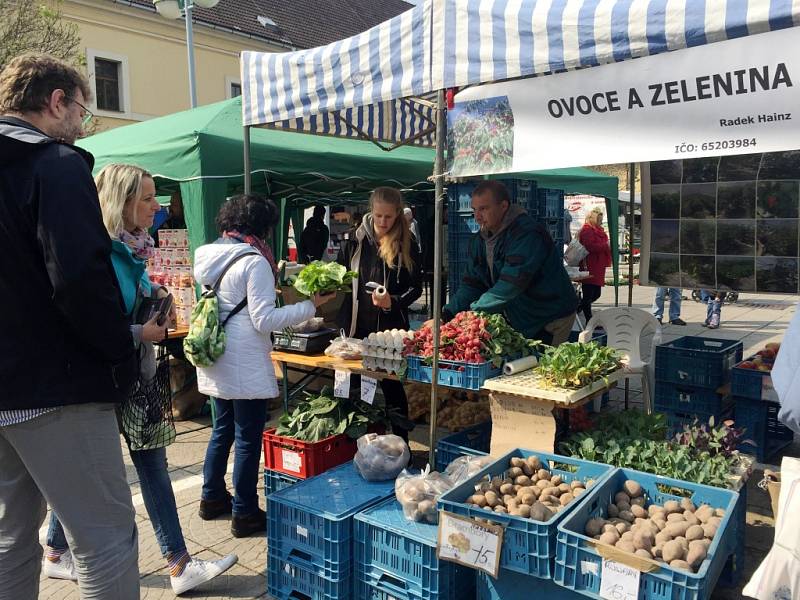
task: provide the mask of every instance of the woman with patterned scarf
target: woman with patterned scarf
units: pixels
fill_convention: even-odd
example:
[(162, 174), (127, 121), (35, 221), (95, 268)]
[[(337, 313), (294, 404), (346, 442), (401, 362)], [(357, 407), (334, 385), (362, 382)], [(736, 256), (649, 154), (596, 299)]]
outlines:
[[(95, 178), (105, 225), (112, 239), (112, 263), (121, 289), (126, 312), (131, 318), (131, 331), (140, 356), (140, 381), (150, 381), (155, 376), (156, 364), (153, 342), (163, 341), (166, 336), (166, 325), (157, 325), (157, 317), (144, 324), (134, 324), (134, 316), (144, 298), (165, 295), (164, 289), (151, 283), (146, 272), (146, 261), (154, 255), (154, 243), (148, 232), (159, 206), (155, 198), (155, 186), (152, 175), (133, 165), (109, 164)], [(192, 589), (223, 573), (237, 562), (238, 558), (233, 554), (216, 561), (205, 561), (189, 556), (183, 536), (167, 464), (166, 446), (174, 440), (174, 435), (141, 448), (129, 447), (132, 461), (139, 477), (143, 499), (163, 555), (169, 567), (171, 585), (176, 595)], [(75, 566), (68, 548), (68, 537), (53, 513), (48, 534), (48, 545), (42, 571), (48, 577), (77, 580)], [(128, 430), (123, 422), (123, 429), (129, 439)]]
[[(232, 512), (231, 531), (234, 537), (243, 537), (266, 530), (266, 515), (257, 502), (263, 429), (267, 419), (268, 400), (280, 395), (271, 358), (271, 333), (313, 318), (317, 307), (333, 296), (321, 297), (281, 307), (276, 306), (277, 265), (267, 242), (278, 219), (279, 212), (272, 200), (252, 194), (231, 198), (221, 207), (216, 222), (221, 236), (215, 243), (202, 246), (195, 253), (194, 272), (197, 283), (212, 287), (219, 281), (217, 295), (220, 317), (222, 321), (245, 299), (244, 308), (230, 317), (225, 327), (226, 341), (225, 351), (210, 367), (198, 367), (198, 390), (214, 398), (216, 418), (204, 463), (204, 477), (199, 516), (206, 521)], [(230, 450), (234, 442), (233, 497), (226, 490), (225, 477)]]

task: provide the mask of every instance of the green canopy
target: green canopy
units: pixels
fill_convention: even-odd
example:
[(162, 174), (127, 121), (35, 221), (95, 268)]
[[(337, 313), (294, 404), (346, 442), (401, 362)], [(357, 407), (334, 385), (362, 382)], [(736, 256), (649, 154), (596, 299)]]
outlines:
[[(94, 154), (97, 170), (112, 162), (133, 163), (154, 174), (159, 195), (180, 189), (192, 249), (217, 238), (214, 222), (218, 209), (226, 198), (243, 190), (243, 133), (240, 97), (107, 131), (81, 140), (78, 144)], [(408, 146), (388, 152), (367, 141), (315, 135), (264, 128), (251, 128), (251, 160), (254, 190), (266, 193), (279, 202), (284, 218), (276, 249), (282, 257), (289, 217), (301, 228), (299, 207), (316, 202), (336, 203), (363, 202), (375, 186), (392, 185), (408, 191), (433, 192), (433, 184), (427, 180), (433, 171), (434, 149)], [(563, 189), (567, 192), (599, 195), (607, 198), (613, 255), (617, 257), (617, 179), (585, 169), (576, 168), (517, 174), (513, 177), (533, 179), (541, 186)]]

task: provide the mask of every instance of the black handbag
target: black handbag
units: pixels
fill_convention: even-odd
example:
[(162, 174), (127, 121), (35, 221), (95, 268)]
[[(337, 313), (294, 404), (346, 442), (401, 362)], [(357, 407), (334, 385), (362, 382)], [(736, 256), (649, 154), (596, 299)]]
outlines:
[(166, 447), (174, 441), (177, 435), (172, 414), (172, 399), (169, 364), (169, 354), (165, 346), (158, 346), (155, 375), (147, 382), (140, 376), (133, 389), (120, 408), (120, 423), (123, 434), (131, 451)]

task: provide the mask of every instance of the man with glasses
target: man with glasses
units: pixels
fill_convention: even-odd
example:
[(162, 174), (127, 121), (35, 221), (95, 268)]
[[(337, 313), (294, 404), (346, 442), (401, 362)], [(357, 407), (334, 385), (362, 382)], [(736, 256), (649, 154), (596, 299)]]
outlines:
[(139, 599), (138, 544), (130, 488), (127, 484), (114, 406), (126, 397), (138, 371), (133, 342), (110, 257), (111, 243), (102, 219), (97, 193), (91, 174), (94, 159), (89, 153), (73, 145), (92, 115), (85, 106), (91, 94), (85, 77), (72, 66), (45, 54), (26, 54), (13, 59), (0, 74), (0, 379), (4, 388), (0, 397), (0, 600), (37, 599), (42, 551), (37, 537), (49, 504), (63, 524), (77, 564), (57, 565), (68, 579), (77, 576), (83, 599)]

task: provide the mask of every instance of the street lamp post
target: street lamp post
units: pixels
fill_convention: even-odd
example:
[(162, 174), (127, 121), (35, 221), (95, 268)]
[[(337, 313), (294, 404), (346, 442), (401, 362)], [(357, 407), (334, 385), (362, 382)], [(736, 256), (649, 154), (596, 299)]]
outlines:
[(193, 26), (192, 13), (195, 5), (204, 8), (212, 8), (218, 4), (219, 0), (153, 0), (157, 12), (162, 16), (169, 19), (177, 19), (183, 16), (185, 21), (190, 100), (191, 109), (197, 107), (197, 100), (195, 66), (193, 42)]

